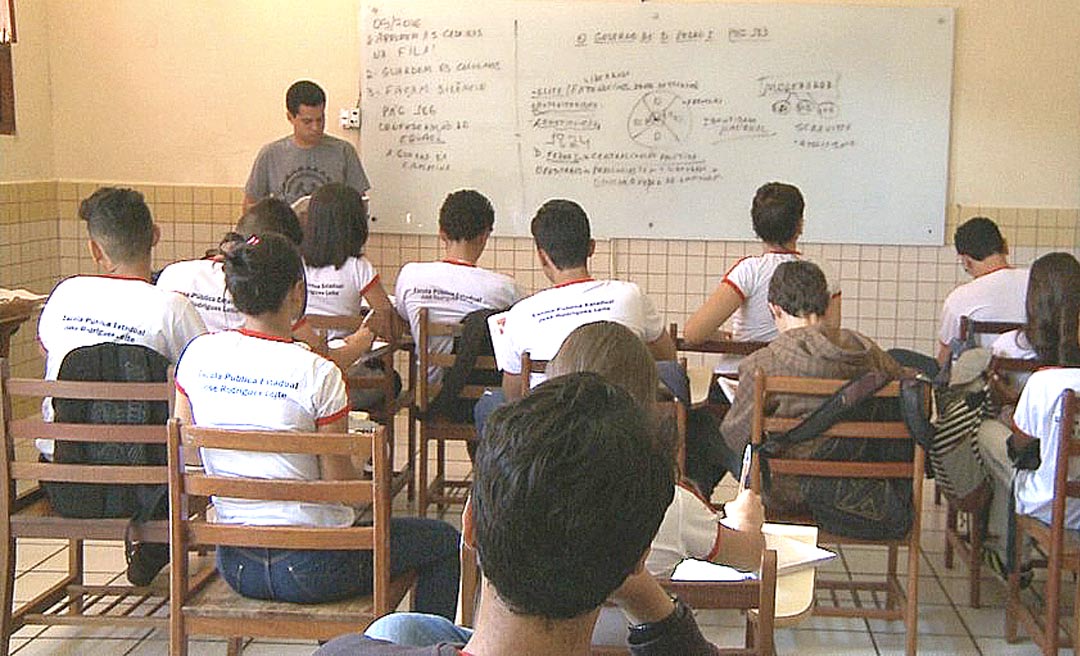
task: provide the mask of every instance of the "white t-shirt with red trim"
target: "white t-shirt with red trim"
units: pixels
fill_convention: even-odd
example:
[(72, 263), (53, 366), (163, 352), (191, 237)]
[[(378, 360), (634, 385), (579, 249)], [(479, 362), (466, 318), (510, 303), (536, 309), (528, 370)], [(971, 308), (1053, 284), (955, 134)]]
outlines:
[(223, 262), (212, 259), (202, 259), (177, 262), (169, 265), (162, 271), (156, 283), (159, 288), (181, 293), (190, 300), (204, 321), (208, 332), (216, 332), (238, 328), (243, 325), (244, 319), (233, 303), (231, 295), (226, 288)]
[[(230, 429), (309, 432), (348, 415), (349, 404), (341, 371), (330, 361), (310, 351), (306, 345), (241, 329), (205, 335), (192, 341), (181, 357), (176, 370), (176, 386), (189, 398), (194, 425)], [(260, 525), (348, 526), (356, 520), (354, 509), (344, 505), (218, 498), (214, 502), (219, 522)], [(241, 476), (276, 479), (320, 480), (318, 457), (298, 454), (245, 452), (204, 449), (202, 456), (207, 473), (219, 476)]]
[[(539, 292), (516, 303), (508, 312), (491, 317), (489, 321), (495, 355), (499, 369), (513, 375), (521, 374), (521, 356), (527, 351), (534, 360), (550, 360), (556, 355), (566, 337), (579, 326), (598, 321), (610, 321), (624, 325), (648, 344), (659, 339), (664, 330), (662, 319), (654, 304), (634, 283), (612, 280), (597, 280), (590, 278), (560, 284)], [(536, 386), (546, 378), (543, 374), (532, 374), (530, 386)]]
[[(339, 269), (333, 266), (315, 267), (305, 265), (308, 293), (306, 310), (308, 314), (332, 316), (360, 316), (364, 294), (379, 280), (379, 276), (372, 264), (363, 256), (348, 258)], [(344, 331), (337, 331), (327, 335), (331, 338), (341, 337), (348, 333)]]
[[(56, 380), (63, 360), (71, 351), (84, 346), (113, 342), (146, 346), (166, 357), (170, 362), (175, 363), (186, 343), (207, 330), (195, 307), (183, 295), (155, 287), (146, 280), (113, 276), (82, 275), (65, 279), (54, 289), (41, 313), (38, 324), (38, 340), (45, 352), (45, 380)], [(41, 452), (51, 459), (53, 451), (53, 441), (40, 439), (35, 442)], [(53, 416), (51, 398), (43, 401), (42, 412), (45, 421), (51, 421)]]
[(650, 551), (645, 564), (647, 571), (654, 576), (666, 578), (671, 576), (679, 562), (687, 558), (715, 561), (720, 547), (720, 527), (718, 515), (697, 493), (681, 482), (676, 486), (673, 501), (666, 511), (657, 533), (652, 542)]
[[(1047, 368), (1034, 372), (1028, 379), (1017, 405), (1013, 418), (1016, 427), (1025, 433), (1040, 440), (1040, 452), (1041, 464), (1037, 470), (1017, 470), (1015, 483), (1016, 512), (1031, 515), (1048, 524), (1051, 520), (1057, 454), (1062, 420), (1062, 392), (1069, 388), (1080, 392), (1080, 368)], [(1080, 530), (1080, 501), (1069, 499), (1066, 506), (1065, 525), (1067, 529)], [(1080, 480), (1080, 465), (1074, 458), (1070, 464), (1068, 479), (1072, 481)]]
[[(952, 340), (960, 338), (960, 319), (966, 316), (978, 321), (992, 321), (1022, 323), (1026, 321), (1026, 295), (1029, 271), (1023, 268), (1003, 267), (991, 271), (955, 288), (946, 298), (943, 305), (939, 334), (940, 343), (947, 346)], [(980, 335), (980, 346), (991, 347), (997, 335)]]
[[(420, 310), (428, 308), (429, 320), (436, 323), (456, 323), (475, 310), (508, 308), (524, 296), (523, 291), (510, 276), (478, 267), (470, 263), (454, 260), (444, 260), (439, 262), (411, 263), (405, 264), (398, 274), (394, 296), (395, 307), (400, 316), (409, 322), (414, 340), (419, 334)], [(451, 337), (433, 337), (429, 343), (429, 352), (451, 353), (453, 341)], [(429, 379), (437, 381), (440, 369), (434, 368), (429, 374)]]

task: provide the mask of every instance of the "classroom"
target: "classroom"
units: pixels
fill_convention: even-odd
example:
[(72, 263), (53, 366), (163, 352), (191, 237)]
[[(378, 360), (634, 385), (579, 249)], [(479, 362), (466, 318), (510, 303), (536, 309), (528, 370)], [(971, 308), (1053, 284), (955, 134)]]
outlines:
[[(243, 186), (259, 146), (287, 133), (282, 91), (299, 78), (316, 80), (328, 94), (326, 132), (360, 147), (364, 133), (338, 127), (337, 110), (355, 106), (361, 77), (362, 0), (322, 0), (314, 3), (244, 0), (221, 2), (14, 0), (18, 39), (11, 47), (16, 132), (0, 136), (0, 287), (47, 294), (65, 277), (95, 273), (78, 204), (102, 185), (130, 187), (142, 193), (161, 231), (152, 266), (200, 257), (234, 226), (244, 199)], [(843, 326), (866, 335), (883, 347), (935, 353), (942, 301), (953, 288), (968, 280), (950, 240), (957, 226), (975, 215), (993, 218), (1009, 243), (1011, 264), (1026, 267), (1045, 252), (1066, 251), (1080, 258), (1080, 19), (1076, 1), (952, 0), (956, 23), (943, 243), (926, 245), (799, 242), (804, 253), (835, 267), (843, 290)], [(683, 326), (737, 259), (760, 252), (759, 241), (618, 238), (598, 239), (590, 270), (595, 277), (634, 281), (654, 301), (665, 322)], [(1030, 640), (1011, 645), (1003, 640), (1004, 589), (987, 584), (983, 609), (967, 608), (965, 569), (943, 569), (944, 512), (925, 496), (924, 564), (919, 653), (1038, 654)], [(904, 650), (904, 625), (897, 622), (811, 618), (794, 629), (777, 631), (778, 653), (885, 654)], [(11, 653), (166, 653), (168, 633), (115, 630), (92, 633), (36, 627), (12, 638)], [(402, 264), (440, 258), (438, 235), (388, 232), (375, 222), (364, 253), (391, 292)], [(530, 237), (501, 235), (497, 206), (495, 229), (478, 265), (512, 275), (528, 294), (549, 286)], [(44, 368), (31, 322), (12, 336), (9, 360), (13, 376), (40, 377)], [(248, 653), (308, 654), (315, 645), (261, 640)], [(42, 550), (43, 570), (20, 569), (17, 585), (46, 579), (59, 550)], [(752, 4), (861, 5), (860, 0), (752, 0)], [(928, 6), (911, 0), (877, 0), (874, 5), (896, 7)], [(104, 560), (123, 569), (123, 552), (102, 550)], [(372, 198), (395, 181), (372, 178)], [(728, 626), (710, 626), (720, 636), (742, 633)], [(207, 654), (223, 651), (220, 643), (201, 643)], [(14, 407), (17, 417), (33, 411), (33, 403)], [(435, 206), (413, 210), (436, 216)], [(746, 190), (746, 219), (753, 189)]]

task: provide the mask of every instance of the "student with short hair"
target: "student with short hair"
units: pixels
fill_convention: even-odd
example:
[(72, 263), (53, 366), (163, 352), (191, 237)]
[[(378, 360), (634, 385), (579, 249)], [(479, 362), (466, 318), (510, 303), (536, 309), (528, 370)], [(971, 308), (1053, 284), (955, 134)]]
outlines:
[[(276, 232), (252, 237), (226, 252), (224, 269), (227, 287), (245, 322), (242, 328), (205, 335), (191, 342), (180, 359), (176, 373), (176, 415), (186, 423), (209, 427), (255, 430), (341, 433), (347, 431), (348, 400), (341, 372), (333, 363), (292, 340), (292, 326), (302, 311), (305, 293), (303, 262), (295, 246)], [(218, 568), (226, 582), (242, 596), (300, 603), (319, 603), (371, 592), (372, 552), (220, 547), (217, 552)], [(415, 569), (419, 577), (414, 600), (418, 609), (452, 618), (455, 614), (459, 572), (457, 531), (443, 521), (398, 517), (391, 519), (390, 569), (393, 576)], [(203, 449), (201, 456), (208, 473), (217, 476), (327, 480), (346, 480), (360, 477), (348, 456), (315, 456), (283, 453), (243, 453)], [(360, 517), (355, 509), (343, 505), (214, 498), (217, 522), (258, 525), (349, 526)]]
[(368, 628), (368, 635), (397, 639), (397, 645), (354, 634), (335, 639), (315, 652), (320, 656), (374, 656), (382, 654), (445, 656), (500, 656), (508, 654), (555, 654), (575, 656), (589, 655), (592, 630), (602, 604), (608, 599), (622, 610), (631, 626), (628, 646), (635, 656), (705, 656), (716, 651), (701, 635), (689, 608), (667, 594), (643, 567), (650, 543), (674, 494), (674, 464), (671, 452), (657, 440), (644, 412), (624, 390), (591, 373), (574, 373), (543, 383), (527, 397), (492, 414), (485, 437), (478, 445), (472, 496), (463, 513), (463, 538), (476, 549), (485, 582), (474, 631), (455, 627), (450, 621), (413, 614), (390, 614)]
[[(38, 340), (45, 353), (45, 380), (55, 380), (65, 356), (76, 348), (107, 342), (129, 343), (146, 346), (175, 363), (186, 343), (207, 330), (197, 310), (185, 296), (150, 285), (152, 250), (161, 235), (141, 194), (131, 189), (102, 187), (80, 203), (79, 216), (86, 223), (89, 235), (88, 248), (100, 272), (96, 275), (76, 275), (59, 283), (48, 299), (38, 322)], [(38, 449), (50, 460), (53, 453), (53, 440), (37, 440)], [(54, 414), (51, 399), (45, 399), (42, 415), (50, 422)]]
[[(954, 234), (954, 245), (962, 267), (974, 279), (953, 289), (944, 301), (938, 338), (937, 364), (944, 365), (950, 357), (952, 343), (960, 338), (960, 319), (965, 316), (977, 321), (995, 321), (1021, 323), (1025, 322), (1025, 302), (1029, 271), (1023, 268), (1013, 268), (1008, 261), (1009, 249), (996, 224), (987, 217), (974, 217), (959, 226)], [(990, 347), (996, 336), (990, 335), (981, 337), (981, 346)]]
[[(767, 302), (769, 284), (773, 273), (781, 263), (805, 259), (798, 249), (797, 242), (803, 231), (804, 200), (799, 188), (786, 183), (770, 182), (760, 187), (755, 194), (750, 211), (754, 232), (763, 243), (763, 254), (739, 259), (726, 273), (711, 296), (688, 320), (684, 329), (685, 338), (690, 344), (702, 343), (716, 335), (721, 325), (731, 317), (732, 323), (731, 338), (740, 341), (771, 341), (779, 335)], [(841, 296), (837, 277), (827, 271), (830, 299), (824, 318), (837, 328), (840, 324)], [(728, 373), (735, 371), (740, 357), (730, 356), (722, 359), (717, 371)]]
[[(427, 308), (430, 320), (436, 323), (456, 323), (473, 311), (487, 309), (506, 309), (525, 295), (512, 277), (479, 267), (477, 263), (485, 249), (494, 224), (494, 210), (489, 200), (474, 189), (462, 189), (448, 195), (439, 210), (439, 238), (444, 250), (442, 261), (406, 263), (401, 269), (396, 280), (394, 301), (398, 314), (410, 324), (414, 340), (419, 336), (420, 310)], [(429, 343), (429, 351), (451, 353), (453, 338), (435, 336)], [(433, 382), (439, 379), (440, 370), (435, 368), (427, 373)]]
[(325, 92), (314, 82), (302, 80), (290, 86), (286, 93), (286, 116), (293, 128), (292, 134), (265, 145), (258, 153), (245, 187), (244, 210), (264, 197), (272, 195), (291, 204), (329, 182), (345, 183), (362, 195), (368, 191), (370, 185), (355, 149), (349, 142), (324, 134), (326, 98)]
[[(510, 400), (520, 395), (522, 354), (527, 351), (534, 360), (551, 360), (567, 335), (582, 324), (602, 320), (613, 321), (627, 327), (642, 340), (657, 360), (675, 359), (675, 346), (653, 302), (633, 283), (615, 280), (596, 280), (590, 275), (588, 263), (596, 244), (591, 237), (589, 220), (581, 206), (570, 200), (556, 199), (543, 203), (530, 223), (538, 259), (552, 286), (518, 302), (507, 312), (493, 339), (498, 366), (503, 373), (503, 394)], [(540, 374), (533, 374), (529, 382), (534, 386), (545, 378)]]

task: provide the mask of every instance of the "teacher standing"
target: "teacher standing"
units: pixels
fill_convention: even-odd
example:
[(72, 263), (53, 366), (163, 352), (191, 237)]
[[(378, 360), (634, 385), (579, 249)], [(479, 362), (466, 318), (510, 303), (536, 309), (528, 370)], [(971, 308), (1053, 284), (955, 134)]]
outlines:
[(326, 183), (340, 182), (354, 188), (363, 196), (371, 186), (353, 146), (346, 141), (324, 134), (326, 98), (325, 91), (313, 82), (302, 79), (290, 86), (286, 94), (287, 119), (293, 125), (293, 134), (264, 145), (256, 158), (245, 187), (244, 210), (266, 196), (279, 197), (291, 204), (298, 199), (309, 195)]

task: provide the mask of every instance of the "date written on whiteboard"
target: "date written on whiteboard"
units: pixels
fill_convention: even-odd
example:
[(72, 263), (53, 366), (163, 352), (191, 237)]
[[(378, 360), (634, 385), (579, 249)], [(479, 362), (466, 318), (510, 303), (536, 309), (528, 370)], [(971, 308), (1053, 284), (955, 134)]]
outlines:
[(765, 26), (757, 26), (755, 27), (732, 27), (728, 29), (728, 40), (733, 43), (740, 42), (766, 41), (770, 40), (769, 28)]

